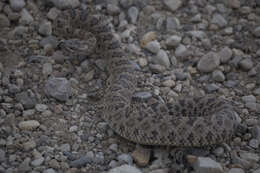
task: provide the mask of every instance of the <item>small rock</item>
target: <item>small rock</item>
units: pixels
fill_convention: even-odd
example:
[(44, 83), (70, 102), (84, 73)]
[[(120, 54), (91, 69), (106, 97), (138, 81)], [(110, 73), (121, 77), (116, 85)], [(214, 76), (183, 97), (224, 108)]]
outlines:
[(228, 0), (228, 2), (229, 6), (235, 9), (241, 8), (240, 7), (240, 0)]
[(133, 99), (135, 99), (137, 101), (141, 101), (142, 102), (147, 100), (151, 98), (152, 96), (153, 95), (149, 92), (143, 91), (145, 92), (139, 92), (135, 93), (135, 96), (134, 94)]
[(217, 54), (213, 52), (209, 52), (200, 59), (197, 65), (198, 70), (200, 70), (202, 72), (212, 72), (215, 68), (219, 66), (220, 62), (220, 58)]
[(34, 20), (32, 16), (26, 9), (22, 9), (21, 14), (20, 12), (21, 16), (19, 20), (19, 23), (22, 24), (27, 24), (25, 25), (32, 23)]
[(73, 9), (79, 6), (80, 6), (80, 1), (78, 0), (50, 0), (55, 6), (56, 7), (59, 9), (65, 10), (63, 9), (68, 9), (72, 8)]
[(197, 160), (197, 156), (192, 155), (188, 155), (186, 156), (187, 162), (191, 165), (193, 165)]
[(249, 146), (255, 149), (257, 149), (259, 146), (259, 141), (256, 139), (251, 139), (249, 142)]
[(35, 109), (39, 112), (43, 112), (48, 109), (48, 106), (44, 104), (36, 104)]
[(225, 63), (229, 61), (231, 58), (233, 53), (231, 49), (229, 47), (225, 47), (219, 51), (218, 54), (220, 58), (221, 63)]
[(108, 4), (107, 6), (107, 10), (110, 15), (118, 15), (120, 12), (120, 8), (116, 5), (112, 4)]
[(159, 51), (155, 57), (153, 58), (153, 62), (157, 64), (159, 64), (165, 66), (167, 68), (171, 67), (170, 66), (170, 61), (167, 54), (164, 50), (159, 50)]
[(30, 164), (31, 160), (30, 158), (25, 158), (27, 159), (23, 159), (25, 160), (20, 164), (18, 168), (18, 172), (30, 172), (31, 168), (29, 164)]
[(260, 173), (260, 168), (257, 169), (252, 172), (253, 173)]
[(228, 173), (244, 173), (243, 169), (239, 168), (231, 168)]
[(29, 141), (24, 143), (23, 146), (24, 150), (27, 151), (34, 149), (36, 146), (36, 142), (32, 140)]
[(179, 28), (180, 26), (180, 22), (178, 18), (174, 17), (167, 17), (166, 22), (166, 30), (170, 32), (171, 32)]
[(48, 75), (50, 75), (51, 74), (53, 70), (52, 65), (51, 63), (47, 63), (43, 64), (43, 66), (42, 73), (47, 76)]
[(151, 154), (151, 150), (150, 149), (142, 148), (144, 147), (140, 147), (136, 148), (134, 152), (132, 154), (133, 159), (134, 159), (137, 164), (138, 165), (142, 167), (147, 166), (149, 162)]
[(187, 57), (189, 54), (189, 52), (187, 48), (185, 48), (187, 47), (182, 44), (181, 44), (176, 48), (175, 52), (175, 56), (178, 57)]
[(61, 11), (54, 7), (52, 8), (51, 8), (47, 14), (47, 17), (52, 20), (55, 20), (58, 16), (60, 12)]
[(41, 158), (38, 158), (32, 161), (31, 164), (32, 166), (37, 167), (41, 165), (42, 165), (42, 164), (44, 161), (44, 157), (39, 157)]
[(64, 152), (68, 152), (72, 149), (71, 148), (70, 144), (63, 144), (58, 148), (62, 151)]
[(128, 15), (130, 19), (131, 23), (134, 23), (132, 24), (136, 23), (139, 12), (139, 10), (135, 7), (134, 6), (128, 9)]
[(45, 170), (44, 169), (43, 173), (56, 173), (56, 171), (54, 169), (50, 168)]
[(85, 166), (87, 164), (92, 162), (92, 161), (89, 157), (85, 156), (84, 156), (79, 159), (72, 161), (70, 164), (71, 167), (75, 167), (79, 168)]
[(240, 152), (239, 153), (241, 158), (250, 162), (254, 162), (254, 163), (258, 162), (260, 158), (259, 159), (259, 155), (255, 153), (251, 153), (246, 151), (242, 151)]
[(56, 159), (53, 159), (49, 161), (48, 164), (51, 168), (58, 169), (60, 168), (60, 164), (59, 163)]
[(149, 67), (153, 73), (163, 73), (166, 69), (164, 66), (157, 64), (150, 64)]
[(128, 165), (122, 165), (122, 166), (114, 168), (108, 171), (110, 172), (107, 173), (142, 173), (140, 170), (132, 166)]
[(224, 153), (224, 148), (223, 147), (219, 147), (215, 149), (214, 149), (213, 153), (217, 156), (218, 156), (218, 157), (223, 155)]
[(253, 66), (253, 63), (251, 59), (247, 58), (239, 62), (240, 67), (244, 70), (246, 71), (250, 70)]
[(0, 14), (0, 27), (9, 27), (10, 25), (10, 21), (6, 15), (2, 14)]
[(25, 5), (25, 1), (23, 0), (10, 0), (9, 3), (10, 1), (10, 5), (12, 9), (12, 10), (17, 11), (17, 12), (22, 10)]
[(195, 38), (197, 38), (201, 40), (205, 39), (207, 36), (205, 32), (203, 31), (195, 31), (197, 30), (188, 32), (188, 34)]
[(156, 32), (151, 31), (151, 32), (146, 33), (142, 38), (140, 45), (141, 43), (141, 47), (144, 47), (149, 43), (156, 39)]
[(213, 16), (212, 20), (211, 21), (212, 24), (215, 24), (222, 28), (223, 27), (225, 27), (228, 23), (225, 18), (221, 15), (217, 13), (216, 12)]
[(209, 173), (207, 172), (214, 173), (223, 173), (223, 169), (219, 163), (215, 161), (210, 158), (206, 157), (198, 157), (198, 158), (193, 167), (196, 173)]
[(51, 22), (47, 21), (43, 21), (39, 26), (39, 28), (38, 32), (44, 36), (50, 36), (52, 33), (52, 27)]
[(71, 86), (69, 82), (66, 78), (50, 78), (47, 82), (44, 89), (46, 95), (51, 96), (60, 101), (67, 101), (72, 94)]
[(18, 124), (19, 128), (22, 130), (31, 130), (35, 129), (40, 126), (40, 123), (38, 121), (34, 120), (29, 120), (27, 121), (23, 121)]
[(155, 54), (157, 54), (159, 51), (161, 47), (159, 42), (157, 41), (152, 41), (148, 43), (145, 47), (146, 49)]
[(6, 159), (5, 155), (5, 151), (1, 149), (0, 150), (0, 162), (4, 162)]
[(219, 82), (223, 82), (225, 80), (225, 76), (222, 71), (218, 70), (216, 70), (212, 73), (212, 77), (215, 81)]
[(122, 154), (118, 156), (117, 159), (118, 161), (122, 163), (126, 163), (130, 165), (134, 164), (133, 163), (133, 159), (130, 155), (126, 154)]
[(259, 26), (255, 28), (253, 32), (255, 36), (260, 37), (260, 26)]
[(245, 103), (252, 102), (256, 102), (256, 97), (252, 95), (246, 95), (248, 96), (243, 96), (242, 99)]
[(175, 11), (182, 5), (182, 1), (180, 0), (163, 0), (163, 1), (166, 6), (167, 7), (172, 11), (174, 12)]
[(32, 96), (29, 96), (28, 92), (21, 92), (23, 93), (16, 94), (16, 100), (20, 102), (24, 107), (25, 109), (29, 109), (34, 108), (34, 107), (36, 104), (36, 98)]
[(182, 37), (175, 35), (171, 36), (170, 37), (166, 39), (166, 45), (169, 47), (175, 47), (179, 45), (182, 39)]

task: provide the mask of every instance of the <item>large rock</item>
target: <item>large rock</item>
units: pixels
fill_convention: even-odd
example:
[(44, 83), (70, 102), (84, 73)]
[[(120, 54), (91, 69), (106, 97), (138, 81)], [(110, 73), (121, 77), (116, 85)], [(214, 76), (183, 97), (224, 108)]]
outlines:
[(215, 70), (215, 68), (219, 66), (220, 64), (220, 58), (217, 54), (213, 52), (209, 52), (200, 59), (197, 66), (198, 70), (202, 72), (211, 72)]

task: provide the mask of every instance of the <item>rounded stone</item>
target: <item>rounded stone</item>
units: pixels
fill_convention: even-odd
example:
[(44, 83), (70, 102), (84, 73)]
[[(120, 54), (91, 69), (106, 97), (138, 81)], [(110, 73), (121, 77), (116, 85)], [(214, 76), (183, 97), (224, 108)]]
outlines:
[(213, 52), (208, 52), (210, 53), (205, 54), (199, 61), (197, 65), (197, 67), (199, 71), (209, 73), (207, 72), (212, 72), (215, 68), (219, 66), (220, 62), (220, 58), (217, 54)]

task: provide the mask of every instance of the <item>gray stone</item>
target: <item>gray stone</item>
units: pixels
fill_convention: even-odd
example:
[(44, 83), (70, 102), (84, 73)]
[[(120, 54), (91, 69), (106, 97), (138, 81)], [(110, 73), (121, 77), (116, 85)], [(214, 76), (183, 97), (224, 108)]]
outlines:
[(253, 93), (256, 95), (260, 95), (260, 88), (258, 88), (254, 90)]
[(53, 97), (58, 100), (61, 101), (67, 101), (72, 94), (71, 86), (69, 82), (66, 78), (50, 78), (46, 83), (44, 90), (46, 95)]
[(21, 16), (19, 20), (19, 23), (23, 24), (27, 24), (25, 25), (32, 23), (34, 20), (31, 14), (25, 9), (23, 9), (20, 14), (21, 14)]
[(128, 165), (122, 165), (122, 166), (114, 168), (108, 171), (110, 172), (107, 173), (142, 173), (140, 170), (132, 166)]
[(197, 38), (201, 40), (205, 39), (207, 36), (205, 32), (203, 31), (193, 30), (195, 31), (191, 31), (187, 33), (193, 37)]
[(215, 84), (207, 84), (205, 87), (208, 92), (210, 92), (210, 93), (215, 91), (219, 89), (219, 87)]
[(220, 58), (217, 53), (212, 52), (208, 52), (210, 53), (205, 54), (199, 61), (197, 65), (198, 70), (202, 72), (212, 72), (215, 68), (219, 66), (220, 62)]
[(167, 17), (166, 22), (166, 30), (170, 32), (171, 32), (179, 28), (180, 27), (180, 23), (178, 18), (174, 17)]
[(256, 97), (252, 95), (246, 95), (248, 96), (243, 96), (242, 99), (245, 103), (252, 102), (256, 102)]
[(81, 157), (78, 159), (71, 162), (70, 165), (72, 167), (78, 167), (79, 168), (85, 166), (87, 164), (92, 162), (93, 160), (89, 158), (91, 157), (86, 156), (82, 156), (84, 157)]
[(32, 161), (31, 164), (32, 166), (36, 167), (42, 165), (42, 164), (44, 161), (44, 157), (39, 157), (41, 158), (38, 158)]
[(11, 10), (17, 11), (21, 11), (25, 5), (25, 1), (23, 0), (9, 0), (11, 8), (13, 9)]
[(212, 76), (213, 80), (217, 81), (218, 82), (223, 82), (225, 80), (225, 76), (222, 71), (218, 70), (214, 70), (216, 71), (213, 71)]
[(120, 9), (117, 5), (113, 4), (108, 4), (107, 6), (107, 10), (110, 15), (118, 15), (120, 13)]
[(175, 35), (174, 35), (170, 36), (170, 37), (166, 39), (166, 45), (169, 47), (175, 47), (179, 45), (182, 39), (182, 37)]
[(249, 142), (249, 146), (255, 149), (257, 149), (259, 146), (259, 141), (256, 139), (251, 139)]
[(246, 151), (242, 151), (240, 152), (239, 153), (241, 158), (250, 162), (255, 162), (255, 163), (259, 161), (259, 159), (260, 159), (258, 154), (254, 153), (251, 153)]
[(33, 96), (29, 96), (28, 92), (21, 92), (23, 93), (16, 94), (16, 100), (17, 100), (23, 105), (25, 109), (29, 109), (34, 108), (34, 107), (36, 104), (36, 98)]
[(172, 67), (176, 67), (178, 62), (176, 57), (175, 56), (171, 56), (170, 60), (172, 65), (174, 66)]
[(5, 155), (5, 151), (1, 149), (0, 150), (0, 162), (4, 162), (6, 159)]
[(2, 14), (0, 14), (0, 27), (9, 27), (10, 25), (10, 21), (6, 15)]
[[(260, 168), (257, 169), (252, 172), (253, 173), (260, 173)], [(260, 5), (260, 0), (259, 3)]]
[(154, 63), (162, 65), (166, 67), (167, 68), (171, 67), (170, 66), (170, 61), (167, 54), (164, 50), (160, 50), (156, 55), (157, 56), (154, 56), (152, 60)]
[(43, 35), (46, 36), (50, 36), (52, 33), (52, 27), (51, 22), (47, 21), (43, 21), (39, 26), (39, 28), (38, 32)]
[(231, 168), (228, 173), (244, 173), (244, 170), (240, 168)]
[(152, 96), (153, 95), (149, 92), (143, 91), (145, 92), (139, 92), (135, 93), (134, 97), (133, 95), (133, 99), (135, 99), (136, 101), (140, 100), (138, 101), (142, 101), (142, 102), (147, 100), (151, 98)]
[(217, 148), (213, 150), (213, 152), (217, 157), (218, 155), (218, 157), (223, 155), (224, 153), (224, 148), (222, 147), (217, 147)]
[(133, 6), (134, 7), (129, 8), (128, 11), (128, 15), (130, 19), (131, 24), (132, 23), (136, 23), (138, 16), (139, 12), (138, 8), (137, 8)]
[(218, 25), (220, 27), (225, 27), (228, 23), (225, 18), (221, 15), (217, 13), (216, 12), (213, 16), (211, 23), (214, 24)]
[(56, 171), (52, 168), (51, 168), (44, 170), (43, 173), (56, 173)]
[(55, 6), (56, 7), (59, 9), (63, 9), (62, 10), (71, 8), (75, 8), (79, 6), (80, 6), (80, 1), (78, 0), (50, 0)]
[(147, 44), (145, 47), (146, 49), (155, 54), (157, 54), (159, 51), (161, 47), (159, 42), (157, 41), (152, 41), (148, 43)]
[(172, 11), (174, 12), (175, 11), (182, 5), (182, 1), (180, 0), (163, 0), (163, 1), (166, 6), (167, 7)]
[(221, 63), (225, 63), (229, 61), (231, 58), (233, 53), (231, 49), (229, 47), (225, 47), (219, 51), (218, 54), (220, 58)]
[(118, 161), (122, 163), (126, 163), (132, 165), (133, 163), (133, 157), (132, 159), (131, 155), (127, 154), (122, 154), (118, 156), (117, 159)]
[(185, 48), (187, 47), (182, 44), (181, 44), (176, 48), (175, 52), (175, 56), (178, 57), (185, 57), (189, 55), (189, 52), (187, 48)]
[(29, 164), (30, 164), (31, 159), (29, 158), (25, 158), (27, 159), (23, 159), (25, 160), (20, 164), (18, 168), (18, 172), (30, 172), (31, 168)]
[(196, 162), (194, 164), (194, 166), (193, 166), (196, 173), (223, 173), (223, 169), (219, 163), (215, 161), (210, 158), (206, 157), (198, 157)]
[(249, 70), (253, 67), (253, 63), (251, 59), (247, 58), (239, 62), (239, 65), (243, 70), (248, 71)]
[(260, 37), (260, 26), (259, 26), (255, 28), (253, 32), (255, 36)]

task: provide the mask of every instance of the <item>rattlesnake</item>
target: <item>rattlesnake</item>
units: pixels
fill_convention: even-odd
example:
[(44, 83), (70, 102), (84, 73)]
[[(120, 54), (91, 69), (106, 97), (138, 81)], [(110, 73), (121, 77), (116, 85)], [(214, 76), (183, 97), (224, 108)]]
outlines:
[[(109, 76), (103, 100), (103, 110), (102, 117), (116, 133), (125, 138), (136, 143), (148, 145), (164, 145), (185, 147), (188, 146), (201, 146), (221, 143), (230, 140), (236, 127), (236, 117), (234, 109), (231, 103), (224, 99), (212, 95), (208, 95), (201, 97), (187, 97), (179, 99), (176, 103), (167, 105), (154, 96), (135, 101), (134, 96), (137, 83), (136, 68), (130, 60), (128, 56), (124, 51), (120, 42), (115, 36), (109, 23), (103, 15), (89, 12), (93, 10), (66, 10), (61, 13), (54, 22), (54, 33), (64, 36), (66, 38), (76, 38), (84, 42), (87, 32), (93, 33), (97, 41), (93, 43), (102, 54), (106, 62), (107, 69)], [(75, 50), (76, 53), (86, 53), (84, 49)]]

